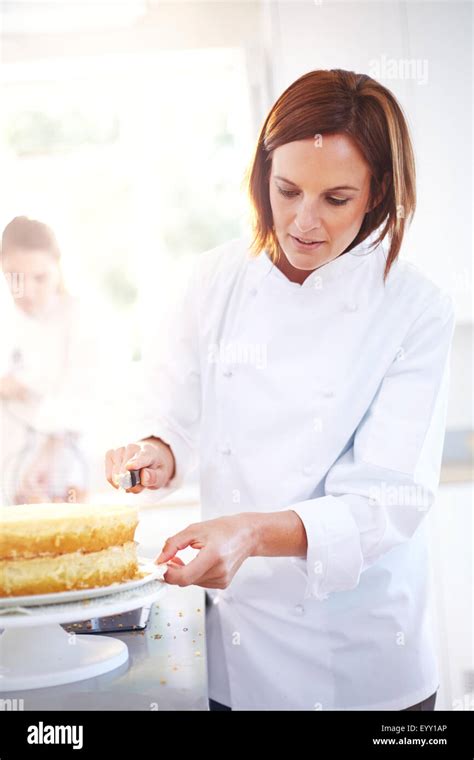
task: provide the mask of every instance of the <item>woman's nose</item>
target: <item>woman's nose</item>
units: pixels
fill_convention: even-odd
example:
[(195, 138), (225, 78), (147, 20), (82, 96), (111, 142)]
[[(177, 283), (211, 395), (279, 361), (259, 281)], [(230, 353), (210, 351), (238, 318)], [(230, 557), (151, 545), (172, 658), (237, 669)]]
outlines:
[(306, 233), (321, 228), (321, 218), (317, 208), (315, 205), (306, 204), (298, 210), (295, 220), (295, 225), (301, 233)]

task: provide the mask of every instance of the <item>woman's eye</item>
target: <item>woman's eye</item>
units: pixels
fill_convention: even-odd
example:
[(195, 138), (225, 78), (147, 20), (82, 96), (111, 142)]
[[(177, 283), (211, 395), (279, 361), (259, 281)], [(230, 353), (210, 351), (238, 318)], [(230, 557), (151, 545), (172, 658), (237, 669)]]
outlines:
[(285, 197), (295, 197), (298, 193), (298, 191), (285, 190), (279, 187), (278, 188), (279, 193)]
[(338, 199), (330, 197), (328, 200), (335, 205), (344, 205), (350, 200), (348, 199)]
[[(286, 190), (282, 188), (278, 187), (278, 192), (285, 197), (290, 198), (296, 197), (299, 193), (299, 191), (290, 190)], [(341, 206), (346, 204), (351, 199), (339, 199), (331, 197), (326, 198), (331, 204)]]

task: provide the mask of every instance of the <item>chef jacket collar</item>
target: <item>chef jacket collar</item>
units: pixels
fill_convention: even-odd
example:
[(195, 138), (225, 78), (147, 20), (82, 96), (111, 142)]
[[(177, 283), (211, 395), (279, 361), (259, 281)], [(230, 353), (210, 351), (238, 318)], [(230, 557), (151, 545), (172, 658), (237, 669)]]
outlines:
[(273, 262), (267, 250), (262, 251), (257, 258), (258, 267), (262, 272), (264, 277), (269, 276), (276, 282), (278, 281), (285, 287), (296, 292), (323, 286), (332, 281), (343, 278), (361, 265), (371, 257), (382, 254), (383, 250), (380, 245), (371, 249), (374, 237), (370, 235), (367, 239), (351, 250), (340, 255), (311, 272), (302, 284), (291, 281)]

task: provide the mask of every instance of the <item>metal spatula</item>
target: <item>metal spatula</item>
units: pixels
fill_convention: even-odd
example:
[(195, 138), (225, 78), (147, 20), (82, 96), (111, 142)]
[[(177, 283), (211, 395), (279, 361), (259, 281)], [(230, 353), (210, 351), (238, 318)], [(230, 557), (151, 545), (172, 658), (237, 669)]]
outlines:
[(117, 474), (115, 479), (117, 486), (126, 490), (140, 484), (140, 470), (132, 470)]

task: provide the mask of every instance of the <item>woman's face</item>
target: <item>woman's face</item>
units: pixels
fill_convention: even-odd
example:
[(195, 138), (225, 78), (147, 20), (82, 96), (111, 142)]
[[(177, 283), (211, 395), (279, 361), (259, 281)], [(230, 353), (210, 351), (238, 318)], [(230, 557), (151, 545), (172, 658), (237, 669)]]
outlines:
[(320, 136), (320, 144), (312, 138), (288, 143), (279, 147), (273, 152), (270, 179), (270, 199), (276, 236), (291, 269), (305, 270), (294, 278), (303, 281), (310, 272), (338, 256), (355, 238), (369, 209), (370, 170), (358, 148), (347, 135), (338, 134)]
[(39, 314), (48, 308), (58, 290), (60, 282), (60, 272), (57, 261), (49, 252), (41, 250), (26, 250), (19, 248), (7, 253), (3, 258), (3, 270), (16, 304), (26, 313), (32, 316)]

